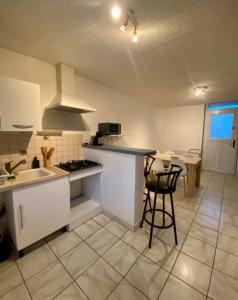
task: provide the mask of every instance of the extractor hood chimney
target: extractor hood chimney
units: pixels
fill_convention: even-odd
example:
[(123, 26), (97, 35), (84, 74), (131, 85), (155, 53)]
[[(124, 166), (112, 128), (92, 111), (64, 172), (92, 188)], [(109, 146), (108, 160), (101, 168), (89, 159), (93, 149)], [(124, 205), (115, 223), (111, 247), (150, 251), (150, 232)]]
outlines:
[(74, 69), (68, 66), (63, 64), (59, 64), (56, 68), (57, 82), (57, 94), (50, 104), (46, 108), (46, 110), (56, 109), (56, 110), (68, 112), (76, 112), (80, 113), (95, 112), (96, 110), (92, 107), (83, 101), (75, 95), (75, 76)]

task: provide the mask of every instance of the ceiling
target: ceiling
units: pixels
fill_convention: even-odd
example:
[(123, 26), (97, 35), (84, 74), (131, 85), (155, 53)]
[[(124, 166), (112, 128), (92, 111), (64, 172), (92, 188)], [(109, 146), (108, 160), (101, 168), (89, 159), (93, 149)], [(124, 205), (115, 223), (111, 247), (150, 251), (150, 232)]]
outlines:
[[(238, 0), (130, 0), (126, 1), (100, 0), (0, 0), (0, 46), (28, 55), (35, 57), (55, 65), (60, 62), (73, 66), (79, 74), (143, 100), (166, 106), (192, 105), (207, 102), (238, 100)], [(120, 4), (123, 9), (132, 8), (135, 12), (138, 23), (139, 42), (135, 45), (131, 41), (131, 32), (122, 33), (118, 28), (124, 20), (123, 16), (119, 21), (113, 20), (110, 13), (112, 6), (116, 3)], [(197, 98), (194, 93), (194, 86), (206, 85), (209, 89), (205, 98)]]

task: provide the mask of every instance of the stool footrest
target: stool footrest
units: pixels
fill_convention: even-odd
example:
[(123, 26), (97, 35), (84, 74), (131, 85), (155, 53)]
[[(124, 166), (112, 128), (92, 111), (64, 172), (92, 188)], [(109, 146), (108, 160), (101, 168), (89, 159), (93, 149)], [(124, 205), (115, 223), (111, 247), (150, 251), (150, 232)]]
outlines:
[(159, 229), (166, 229), (172, 227), (174, 224), (173, 220), (173, 216), (169, 213), (166, 211), (161, 210), (163, 209), (155, 209), (155, 211), (158, 211), (164, 213), (169, 216), (172, 222), (168, 225), (164, 226), (161, 226), (153, 224), (149, 221), (147, 220), (146, 215), (146, 214), (150, 212), (151, 214), (152, 210), (146, 210), (145, 212), (144, 219), (146, 222), (147, 223), (150, 225)]

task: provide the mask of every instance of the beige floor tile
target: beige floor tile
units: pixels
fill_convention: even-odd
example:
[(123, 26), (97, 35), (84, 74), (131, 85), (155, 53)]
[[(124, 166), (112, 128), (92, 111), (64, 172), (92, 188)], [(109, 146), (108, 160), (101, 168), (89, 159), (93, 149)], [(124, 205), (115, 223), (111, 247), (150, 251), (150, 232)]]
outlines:
[(219, 220), (220, 218), (220, 210), (218, 209), (217, 211), (217, 209), (206, 207), (208, 206), (201, 205), (199, 208), (198, 213), (205, 215), (209, 217), (214, 218)]
[(189, 256), (182, 253), (180, 253), (178, 258), (172, 270), (172, 273), (177, 277), (201, 292), (202, 293), (206, 295), (208, 290), (212, 269), (196, 260)]
[(121, 240), (119, 240), (111, 247), (103, 256), (104, 259), (112, 266), (122, 275), (124, 276), (129, 270), (136, 260), (140, 254), (140, 253)]
[(164, 288), (158, 300), (206, 300), (206, 296), (202, 294), (196, 290), (191, 287), (172, 275), (171, 275), (166, 283)]
[(72, 282), (72, 279), (59, 262), (54, 262), (46, 268), (36, 275), (30, 279), (25, 282), (33, 299), (36, 300), (41, 300), (39, 299), (45, 300), (52, 299), (57, 295)]
[(235, 255), (238, 256), (238, 240), (222, 234), (220, 232), (218, 238), (218, 242), (217, 246), (218, 248)]
[(22, 274), (24, 279), (26, 280), (33, 276), (48, 266), (52, 263), (57, 259), (56, 257), (48, 245), (43, 245), (43, 246), (29, 253), (16, 261)]
[(212, 267), (214, 259), (215, 253), (215, 247), (201, 241), (190, 236), (188, 236), (185, 241), (181, 250), (183, 252), (188, 255), (189, 255), (203, 263), (211, 267)]
[(81, 242), (82, 242), (81, 238), (75, 233), (72, 231), (73, 232), (68, 232), (64, 233), (56, 238), (49, 242), (49, 245), (57, 257), (61, 257), (62, 256), (76, 246)]
[(148, 298), (147, 298), (133, 286), (127, 281), (128, 280), (123, 279), (112, 293), (109, 297), (108, 300), (148, 300)]
[(178, 230), (186, 234), (187, 234), (190, 228), (193, 221), (193, 219), (189, 217), (184, 217), (177, 215), (176, 218), (176, 226)]
[(53, 299), (58, 300), (88, 300), (87, 296), (83, 293), (83, 292), (78, 286), (75, 282), (74, 282), (55, 298)]
[(86, 242), (100, 255), (101, 255), (107, 251), (118, 239), (117, 237), (108, 230), (104, 228), (101, 229), (87, 239)]
[(202, 226), (210, 229), (216, 231), (218, 231), (219, 227), (219, 220), (212, 218), (203, 215), (198, 213), (195, 218), (194, 221), (196, 223)]
[(194, 223), (193, 223), (190, 230), (188, 234), (191, 236), (201, 240), (204, 242), (209, 244), (213, 246), (217, 246), (216, 245), (217, 240), (218, 232), (212, 230), (198, 224)]
[(96, 232), (102, 228), (98, 223), (91, 219), (85, 223), (84, 223), (78, 227), (74, 230), (83, 240), (88, 238), (88, 237)]
[(237, 300), (238, 298), (238, 281), (230, 277), (215, 270), (214, 270), (212, 274), (212, 277), (210, 286), (208, 296), (216, 300)]
[(110, 221), (110, 222), (106, 224), (105, 228), (107, 229), (115, 235), (119, 237), (121, 237), (124, 233), (128, 231), (128, 229), (124, 226), (115, 221)]
[(238, 226), (238, 214), (235, 214), (224, 212), (224, 210), (221, 214), (221, 220), (227, 223), (234, 224), (232, 225)]
[(87, 268), (97, 260), (98, 256), (98, 254), (94, 251), (87, 245), (85, 243), (81, 243), (69, 252), (62, 257), (60, 259), (63, 264), (68, 271), (73, 277), (75, 279), (79, 277)]
[(138, 251), (141, 252), (148, 246), (149, 242), (149, 234), (146, 232), (140, 229), (139, 229), (134, 232), (128, 231), (122, 238), (125, 242), (134, 248)]
[(90, 299), (95, 300), (104, 300), (111, 292), (116, 286), (122, 277), (101, 258), (95, 262), (90, 268), (77, 279), (77, 283), (80, 287)]
[(126, 279), (130, 282), (145, 295), (150, 299), (153, 300), (157, 299), (162, 289), (169, 274), (169, 273), (152, 262), (147, 258), (142, 255), (136, 262), (126, 276)]
[(194, 211), (187, 209), (186, 208), (177, 206), (175, 209), (175, 215), (178, 216), (176, 215), (183, 217), (188, 217), (193, 218), (196, 213), (196, 211)]
[(22, 284), (18, 286), (17, 287), (10, 291), (6, 294), (4, 296), (0, 297), (1, 300), (31, 300), (30, 296), (26, 288), (25, 284)]
[(155, 238), (154, 237), (151, 249), (150, 250), (147, 246), (146, 248), (143, 253), (143, 254), (154, 262), (158, 264), (169, 272), (170, 272), (172, 268), (179, 253), (179, 250), (174, 247), (173, 247), (166, 243)]
[(178, 245), (175, 245), (175, 242), (174, 231), (173, 227), (169, 227), (171, 228), (165, 229), (160, 230), (156, 237), (164, 242), (169, 244), (173, 247), (177, 247), (175, 248), (179, 249), (181, 248), (184, 241), (186, 237), (186, 234), (177, 229), (177, 237)]
[(201, 205), (206, 206), (206, 207), (214, 209), (219, 210), (221, 209), (221, 205), (220, 201), (219, 203), (211, 201), (210, 201), (203, 199), (201, 203)]
[(238, 239), (238, 226), (236, 226), (232, 224), (226, 223), (222, 221), (220, 222), (220, 226), (219, 230), (222, 234)]
[(15, 287), (16, 287), (22, 283), (23, 281), (23, 279), (18, 269), (16, 262), (10, 261), (5, 261), (0, 264), (0, 296), (6, 293)]
[(93, 218), (94, 220), (102, 226), (104, 226), (112, 220), (107, 216), (104, 214), (102, 213)]
[(216, 252), (214, 267), (215, 269), (232, 277), (237, 280), (238, 278), (238, 257), (233, 255), (219, 249), (217, 249)]

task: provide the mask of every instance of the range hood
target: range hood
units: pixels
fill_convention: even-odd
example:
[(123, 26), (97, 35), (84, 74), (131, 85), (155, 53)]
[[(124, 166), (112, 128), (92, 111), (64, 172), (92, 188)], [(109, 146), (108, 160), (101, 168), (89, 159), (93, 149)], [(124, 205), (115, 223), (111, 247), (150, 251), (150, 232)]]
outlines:
[(57, 82), (57, 94), (50, 104), (46, 108), (46, 110), (53, 110), (51, 109), (67, 112), (76, 112), (80, 113), (95, 112), (96, 110), (92, 107), (77, 97), (75, 91), (75, 76), (74, 69), (68, 66), (63, 64), (59, 64), (56, 68)]

